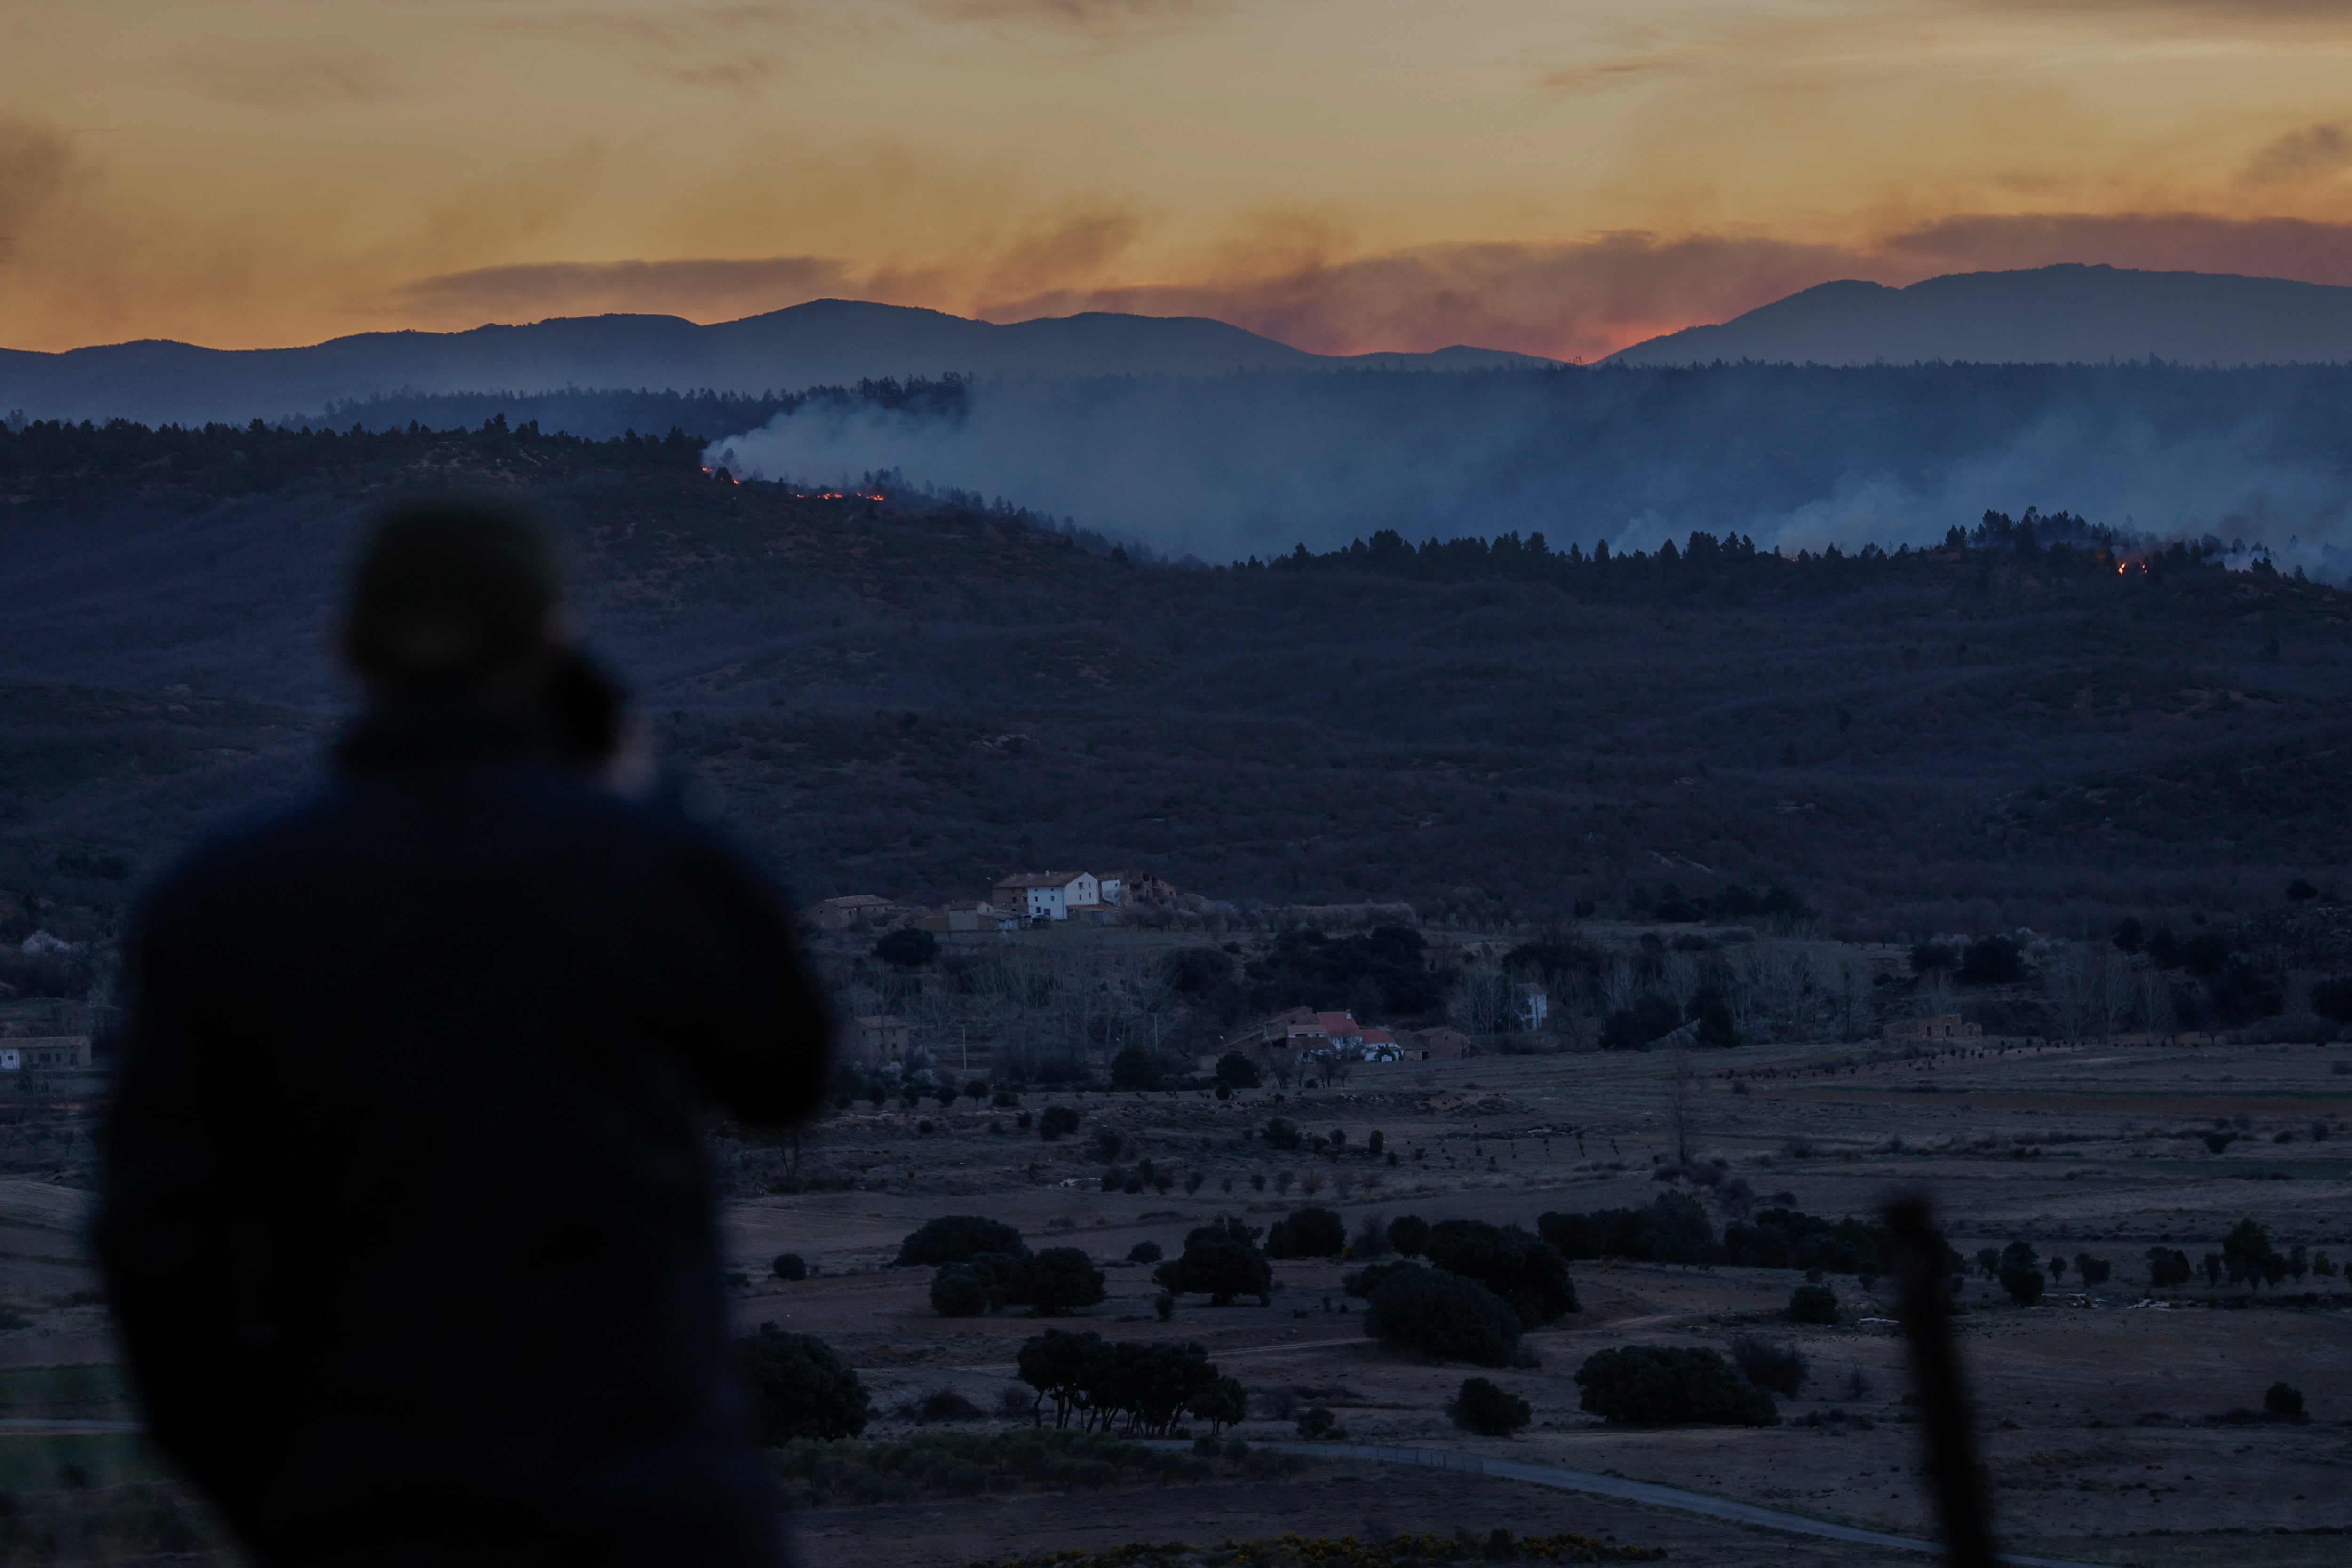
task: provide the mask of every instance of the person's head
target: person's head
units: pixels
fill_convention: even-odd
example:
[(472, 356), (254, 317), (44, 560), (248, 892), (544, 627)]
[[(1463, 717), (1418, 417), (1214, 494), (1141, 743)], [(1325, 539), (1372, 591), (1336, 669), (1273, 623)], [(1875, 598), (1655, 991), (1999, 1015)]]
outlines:
[(378, 518), (360, 549), (351, 580), (341, 637), (343, 656), (353, 670), (379, 690), (517, 687), (519, 691), (535, 685), (534, 670), (562, 647), (561, 562), (553, 540), (530, 513), (499, 502), (440, 497), (396, 503)]

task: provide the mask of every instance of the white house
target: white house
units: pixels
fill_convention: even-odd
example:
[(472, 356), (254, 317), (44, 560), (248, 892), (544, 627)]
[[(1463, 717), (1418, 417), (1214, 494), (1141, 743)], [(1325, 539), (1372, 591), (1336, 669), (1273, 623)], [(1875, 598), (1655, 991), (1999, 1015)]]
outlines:
[(1066, 920), (1072, 908), (1098, 908), (1103, 902), (1100, 880), (1093, 874), (1081, 872), (1024, 873), (1002, 879), (992, 889), (992, 902), (1034, 918)]
[(16, 1056), (19, 1068), (61, 1068), (87, 1070), (92, 1066), (91, 1040), (87, 1036), (56, 1036), (16, 1039), (11, 1041), (7, 1055)]

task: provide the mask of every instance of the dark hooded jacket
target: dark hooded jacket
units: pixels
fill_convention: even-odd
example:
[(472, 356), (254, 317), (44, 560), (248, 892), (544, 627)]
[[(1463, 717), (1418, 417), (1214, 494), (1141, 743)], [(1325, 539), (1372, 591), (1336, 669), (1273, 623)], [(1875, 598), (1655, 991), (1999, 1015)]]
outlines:
[(152, 1432), (268, 1564), (774, 1564), (782, 1555), (768, 1474), (750, 1449), (730, 1354), (712, 1185), (700, 1133), (709, 1101), (750, 1124), (788, 1124), (814, 1108), (826, 1071), (830, 1028), (775, 890), (680, 817), (628, 802), (562, 763), (530, 722), (464, 701), (412, 701), (379, 707), (344, 742), (332, 780), (295, 809), (197, 851), (142, 904), (127, 950), (133, 1000), (108, 1134), (97, 1246)]

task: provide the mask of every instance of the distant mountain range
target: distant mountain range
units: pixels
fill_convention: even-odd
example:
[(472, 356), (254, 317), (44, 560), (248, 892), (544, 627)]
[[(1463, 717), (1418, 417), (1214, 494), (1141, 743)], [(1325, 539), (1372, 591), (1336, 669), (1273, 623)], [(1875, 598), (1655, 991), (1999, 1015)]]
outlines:
[(985, 377), (1194, 376), (1261, 370), (1532, 368), (1552, 362), (1527, 355), (1458, 346), (1427, 353), (1314, 354), (1214, 319), (1095, 313), (1000, 325), (920, 308), (830, 298), (709, 327), (671, 316), (609, 315), (442, 333), (408, 331), (361, 334), (291, 350), (224, 350), (155, 340), (47, 353), (0, 350), (0, 414), (15, 409), (37, 418), (127, 418), (142, 423), (271, 420), (380, 394), (547, 391), (569, 387), (691, 389), (754, 393), (885, 377), (965, 372)]
[(2093, 363), (2148, 359), (2200, 365), (2352, 362), (2352, 288), (2231, 275), (2129, 270), (2105, 266), (2060, 265), (2030, 270), (1947, 275), (1899, 288), (1853, 279), (1822, 284), (1717, 325), (1689, 328), (1632, 346), (1603, 362), (1649, 366), (1748, 361), (1837, 365), (1924, 362)]
[[(0, 414), (188, 423), (320, 414), (339, 402), (406, 394), (534, 393), (576, 389), (648, 389), (758, 394), (876, 378), (966, 374), (1036, 381), (1106, 376), (1204, 377), (1245, 371), (1537, 369), (1555, 361), (1461, 345), (1426, 353), (1315, 354), (1215, 319), (1093, 313), (1002, 325), (914, 308), (829, 298), (709, 327), (671, 316), (611, 315), (445, 332), (363, 333), (302, 348), (226, 351), (169, 340), (146, 340), (49, 353), (0, 350)], [(1843, 366), (1916, 363), (2101, 363), (2157, 359), (2192, 365), (2352, 363), (2352, 288), (2257, 277), (2066, 265), (2032, 270), (1948, 275), (1899, 288), (1849, 279), (1811, 287), (1719, 325), (1690, 328), (1624, 349), (1604, 363), (1657, 366), (1748, 361)]]

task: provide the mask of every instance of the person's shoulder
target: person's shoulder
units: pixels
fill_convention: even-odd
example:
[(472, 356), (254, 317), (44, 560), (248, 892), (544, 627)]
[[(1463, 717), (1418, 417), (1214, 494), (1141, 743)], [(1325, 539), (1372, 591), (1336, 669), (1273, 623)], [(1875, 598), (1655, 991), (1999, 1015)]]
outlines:
[(624, 792), (595, 784), (583, 784), (579, 808), (592, 832), (613, 843), (628, 842), (646, 857), (695, 881), (715, 876), (730, 881), (746, 881), (774, 888), (781, 897), (781, 883), (775, 872), (716, 819), (705, 796), (681, 777), (668, 775), (644, 791)]
[(344, 790), (339, 781), (331, 780), (310, 789), (293, 801), (247, 810), (208, 828), (163, 868), (138, 898), (145, 924), (180, 910), (200, 909), (270, 879), (274, 868), (298, 870), (309, 861), (322, 832), (330, 831)]

